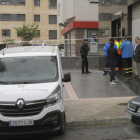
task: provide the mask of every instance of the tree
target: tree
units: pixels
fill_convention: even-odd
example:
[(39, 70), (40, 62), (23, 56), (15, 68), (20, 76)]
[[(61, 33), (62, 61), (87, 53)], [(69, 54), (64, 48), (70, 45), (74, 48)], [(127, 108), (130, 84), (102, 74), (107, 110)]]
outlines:
[(14, 28), (16, 31), (18, 37), (23, 41), (24, 41), (23, 44), (27, 44), (25, 45), (29, 44), (29, 40), (30, 41), (33, 39), (38, 37), (37, 31), (38, 27), (38, 25), (33, 25), (35, 24), (31, 25), (27, 25), (27, 27), (24, 23), (23, 26), (24, 27), (14, 27)]
[(10, 38), (10, 39), (3, 40), (3, 43), (6, 44), (15, 44), (15, 40)]

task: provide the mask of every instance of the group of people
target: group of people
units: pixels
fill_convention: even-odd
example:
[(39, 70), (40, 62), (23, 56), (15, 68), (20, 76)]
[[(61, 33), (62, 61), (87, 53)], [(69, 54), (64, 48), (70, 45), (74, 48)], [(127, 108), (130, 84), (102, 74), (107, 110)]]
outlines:
[[(127, 81), (130, 78), (128, 77), (132, 77), (132, 58), (133, 54), (132, 47), (132, 43), (128, 40), (126, 36), (122, 38), (122, 41), (118, 42), (115, 38), (115, 40), (112, 38), (109, 40), (108, 49), (105, 49), (106, 47), (106, 45), (104, 49), (106, 55), (107, 52), (107, 57), (105, 57), (105, 62), (107, 58), (108, 61), (105, 63), (107, 63), (109, 68), (111, 69), (110, 76), (110, 84), (111, 84), (115, 85), (117, 82), (117, 80), (115, 80), (115, 68), (119, 68), (118, 69), (122, 67), (122, 63), (123, 64), (126, 76)], [(107, 74), (107, 71), (105, 67), (104, 74)], [(120, 66), (120, 64), (121, 60), (123, 63), (122, 62)], [(106, 65), (105, 66), (106, 68)]]
[[(139, 78), (138, 72), (140, 67), (140, 40), (137, 36), (135, 39), (135, 44), (133, 48), (132, 42), (127, 39), (127, 35), (119, 40), (112, 38), (110, 38), (108, 43), (105, 46), (103, 50), (105, 51), (105, 63), (104, 76), (108, 74), (110, 74), (110, 84), (111, 84), (115, 85), (117, 82), (117, 80), (115, 80), (115, 69), (124, 69), (124, 73), (126, 76), (126, 81), (129, 81), (129, 78), (132, 78), (132, 59), (132, 57), (134, 61), (135, 71), (136, 75), (134, 76), (133, 77), (134, 78)], [(82, 46), (81, 47), (80, 51), (82, 60), (82, 74), (86, 74), (91, 73), (88, 69), (88, 61), (87, 56), (89, 49), (88, 44), (87, 46), (88, 41), (89, 40), (85, 39)], [(86, 71), (84, 71), (84, 66), (86, 69)]]
[(133, 48), (132, 42), (127, 39), (127, 36), (124, 36), (120, 42), (119, 42), (115, 39), (112, 38), (108, 41), (110, 42), (106, 44), (104, 48), (105, 54), (105, 64), (104, 75), (106, 75), (108, 71), (108, 66), (111, 70), (110, 72), (109, 70), (110, 78), (110, 84), (111, 84), (115, 85), (117, 82), (114, 77), (115, 75), (115, 68), (120, 68), (124, 67), (124, 73), (126, 76), (126, 82), (130, 82), (129, 81), (131, 78), (132, 80), (132, 56), (134, 61), (135, 71), (136, 75), (134, 76), (133, 77), (134, 78), (139, 78), (138, 71), (139, 71), (140, 55), (140, 40), (137, 36), (135, 39), (135, 43)]

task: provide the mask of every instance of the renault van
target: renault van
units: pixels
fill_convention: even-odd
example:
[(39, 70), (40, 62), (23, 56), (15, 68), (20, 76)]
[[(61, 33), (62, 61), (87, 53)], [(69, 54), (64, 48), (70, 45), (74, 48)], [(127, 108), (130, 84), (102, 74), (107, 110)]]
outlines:
[(35, 136), (51, 134), (57, 133), (61, 135), (65, 133), (66, 123), (66, 119), (64, 106), (63, 91), (63, 82), (71, 82), (71, 77), (70, 73), (66, 73), (63, 78), (60, 56), (58, 46), (27, 46), (25, 47), (18, 47), (5, 49), (0, 52), (0, 137), (6, 137), (31, 136)]

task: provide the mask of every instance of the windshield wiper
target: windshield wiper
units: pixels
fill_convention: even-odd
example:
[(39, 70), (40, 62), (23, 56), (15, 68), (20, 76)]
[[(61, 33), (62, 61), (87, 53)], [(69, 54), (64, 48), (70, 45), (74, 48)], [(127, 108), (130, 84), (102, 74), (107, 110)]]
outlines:
[(38, 81), (18, 81), (16, 82), (11, 83), (14, 84), (26, 84), (37, 83), (41, 83)]
[(0, 81), (0, 84), (10, 84), (10, 83), (2, 81)]

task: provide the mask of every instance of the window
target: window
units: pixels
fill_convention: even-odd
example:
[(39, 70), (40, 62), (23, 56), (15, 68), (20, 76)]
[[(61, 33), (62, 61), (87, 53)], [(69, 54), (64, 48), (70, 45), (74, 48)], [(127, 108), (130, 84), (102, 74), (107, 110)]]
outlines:
[(57, 24), (57, 16), (55, 15), (49, 15), (49, 24)]
[(103, 0), (103, 5), (110, 6), (111, 4), (111, 0)]
[(40, 0), (34, 0), (34, 6), (40, 6)]
[(18, 0), (18, 5), (25, 5), (25, 0)]
[(57, 30), (49, 30), (49, 39), (57, 39)]
[[(14, 84), (20, 81), (22, 83), (28, 82), (30, 83), (34, 83), (38, 82), (42, 83), (45, 82), (45, 83), (49, 82), (54, 82), (58, 80), (57, 60), (58, 59), (54, 56), (35, 56), (25, 57), (21, 56), (17, 57), (16, 56), (16, 60), (14, 57), (6, 58), (1, 58), (0, 61), (0, 78), (2, 81), (9, 82), (12, 84)], [(30, 70), (32, 71), (29, 71)]]
[(40, 21), (40, 15), (34, 15), (34, 21)]
[(98, 0), (90, 0), (90, 3), (98, 3), (100, 1)]
[(10, 5), (10, 1), (8, 0), (3, 0), (2, 3), (2, 5)]
[(49, 8), (52, 9), (56, 9), (57, 7), (57, 0), (49, 0)]
[(17, 21), (25, 21), (25, 14), (17, 14)]
[(37, 30), (36, 33), (38, 36), (39, 38), (40, 36), (40, 30)]
[(10, 37), (10, 30), (2, 30), (2, 37)]
[(11, 15), (9, 14), (2, 14), (2, 21), (10, 21), (11, 19)]

